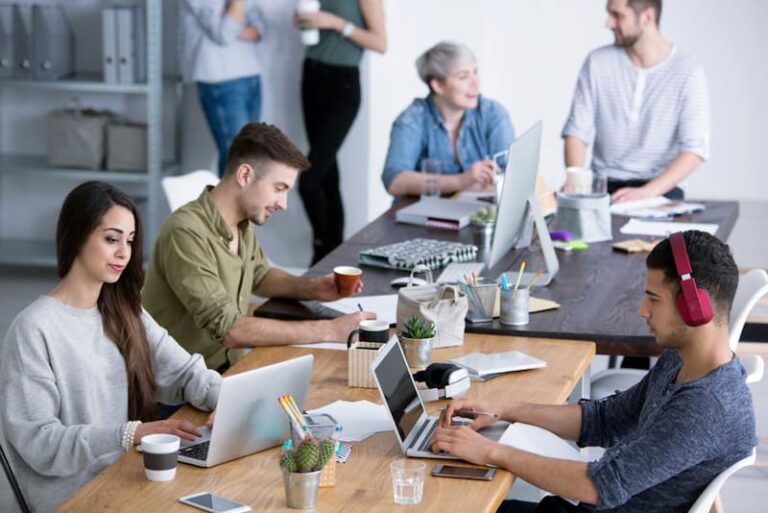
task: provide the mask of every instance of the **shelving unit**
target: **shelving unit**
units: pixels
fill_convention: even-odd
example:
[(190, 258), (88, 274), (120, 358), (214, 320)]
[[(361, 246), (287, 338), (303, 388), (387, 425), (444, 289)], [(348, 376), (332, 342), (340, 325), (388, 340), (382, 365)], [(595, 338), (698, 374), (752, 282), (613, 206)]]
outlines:
[[(39, 80), (28, 78), (0, 78), (0, 88), (22, 88), (32, 90), (145, 96), (146, 105), (147, 145), (147, 172), (125, 172), (55, 168), (48, 166), (46, 156), (36, 156), (0, 153), (0, 191), (4, 177), (16, 174), (37, 175), (42, 179), (53, 177), (65, 177), (75, 181), (101, 180), (116, 184), (138, 184), (145, 187), (147, 219), (143, 220), (147, 248), (151, 247), (161, 220), (159, 216), (159, 207), (162, 196), (160, 181), (164, 175), (176, 173), (176, 164), (163, 166), (162, 146), (163, 91), (162, 58), (162, 0), (144, 0), (146, 20), (147, 66), (147, 83), (113, 84), (104, 82), (99, 73), (79, 73), (61, 80)], [(0, 237), (0, 264), (15, 264), (52, 266), (56, 264), (55, 242), (12, 239)]]

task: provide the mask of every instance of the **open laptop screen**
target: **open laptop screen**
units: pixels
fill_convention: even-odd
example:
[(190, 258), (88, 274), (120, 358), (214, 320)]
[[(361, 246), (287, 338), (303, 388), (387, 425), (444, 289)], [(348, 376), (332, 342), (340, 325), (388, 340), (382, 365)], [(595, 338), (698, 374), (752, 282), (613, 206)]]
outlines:
[(386, 403), (396, 424), (401, 441), (405, 441), (416, 423), (423, 414), (424, 410), (401, 350), (398, 346), (387, 352), (374, 370)]

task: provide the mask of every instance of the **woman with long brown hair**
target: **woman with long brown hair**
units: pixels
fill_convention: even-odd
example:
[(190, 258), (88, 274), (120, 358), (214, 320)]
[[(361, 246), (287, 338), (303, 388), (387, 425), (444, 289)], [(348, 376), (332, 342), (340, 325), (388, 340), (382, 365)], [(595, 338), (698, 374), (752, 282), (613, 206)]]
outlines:
[(69, 193), (60, 212), (56, 236), (59, 283), (48, 295), (43, 295), (15, 317), (0, 349), (0, 421), (4, 438), (3, 443), (22, 488), (34, 511), (51, 510), (149, 433), (171, 433), (190, 440), (200, 435), (191, 423), (177, 420), (156, 421), (156, 403), (175, 404), (186, 402), (206, 410), (214, 409), (222, 380), (216, 371), (207, 370), (200, 355), (189, 355), (141, 308), (141, 289), (143, 282), (141, 230), (136, 206), (128, 196), (106, 183), (92, 181), (82, 184)]

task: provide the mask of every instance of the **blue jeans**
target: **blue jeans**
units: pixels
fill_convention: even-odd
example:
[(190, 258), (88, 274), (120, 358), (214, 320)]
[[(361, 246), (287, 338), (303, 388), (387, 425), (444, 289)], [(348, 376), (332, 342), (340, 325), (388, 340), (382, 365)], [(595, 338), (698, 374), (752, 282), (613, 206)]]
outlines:
[(218, 167), (219, 175), (223, 176), (226, 165), (228, 148), (237, 133), (246, 123), (259, 121), (261, 106), (261, 85), (259, 75), (215, 83), (197, 82), (198, 93), (201, 105), (218, 149), (219, 156)]

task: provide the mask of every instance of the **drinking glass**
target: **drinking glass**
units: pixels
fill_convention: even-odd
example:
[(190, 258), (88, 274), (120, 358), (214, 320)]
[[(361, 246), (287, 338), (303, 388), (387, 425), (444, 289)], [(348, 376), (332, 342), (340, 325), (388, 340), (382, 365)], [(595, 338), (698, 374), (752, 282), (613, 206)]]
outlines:
[(420, 461), (405, 459), (400, 459), (390, 463), (390, 468), (393, 486), (394, 500), (395, 504), (408, 505), (412, 505), (420, 503), (422, 499), (426, 464)]

